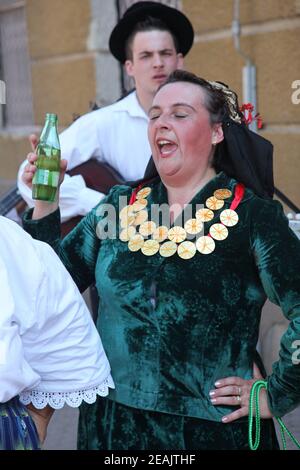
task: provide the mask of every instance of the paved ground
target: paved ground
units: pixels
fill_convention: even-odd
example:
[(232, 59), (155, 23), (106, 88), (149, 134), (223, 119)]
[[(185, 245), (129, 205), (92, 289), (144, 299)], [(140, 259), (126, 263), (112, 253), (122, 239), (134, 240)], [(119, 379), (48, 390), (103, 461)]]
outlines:
[(78, 410), (66, 406), (61, 410), (57, 410), (54, 415), (49, 425), (47, 437), (44, 446), (45, 449), (50, 450), (72, 450), (76, 449), (77, 432)]
[[(298, 408), (284, 417), (283, 420), (284, 424), (286, 425), (288, 429), (296, 438), (300, 443), (300, 407), (298, 407)], [(287, 442), (287, 448), (291, 450), (292, 450), (296, 449), (295, 445), (292, 443), (290, 439), (286, 436)], [(278, 426), (276, 426), (276, 429), (278, 429)]]

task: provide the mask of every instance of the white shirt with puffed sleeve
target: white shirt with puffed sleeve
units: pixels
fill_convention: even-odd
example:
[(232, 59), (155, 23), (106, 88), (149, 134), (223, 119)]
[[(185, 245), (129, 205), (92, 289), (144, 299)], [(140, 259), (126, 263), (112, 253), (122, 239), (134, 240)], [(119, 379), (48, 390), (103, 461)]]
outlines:
[(84, 401), (91, 403), (95, 402), (97, 395), (106, 396), (114, 385), (110, 372), (110, 366), (97, 331), (85, 303), (71, 277), (51, 247), (44, 243), (33, 239), (15, 223), (0, 216), (0, 296), (1, 300), (0, 319), (0, 403), (6, 402), (18, 395), (24, 404), (32, 402), (35, 407), (42, 408), (48, 404), (54, 408), (61, 408), (65, 403), (76, 408)]
[[(132, 181), (142, 178), (151, 155), (151, 151), (147, 135), (148, 117), (140, 105), (135, 91), (116, 103), (84, 115), (59, 135), (62, 157), (68, 161), (68, 171), (94, 157), (100, 162), (108, 164), (116, 170), (125, 181)], [(69, 176), (67, 174), (60, 190), (60, 203), (61, 217), (63, 222), (77, 215), (85, 215), (100, 202), (104, 195), (87, 187), (81, 175)], [(33, 208), (33, 203), (31, 191), (22, 180), (22, 174), (27, 161), (24, 161), (20, 168), (18, 176), (18, 187), (21, 194), (29, 206)]]

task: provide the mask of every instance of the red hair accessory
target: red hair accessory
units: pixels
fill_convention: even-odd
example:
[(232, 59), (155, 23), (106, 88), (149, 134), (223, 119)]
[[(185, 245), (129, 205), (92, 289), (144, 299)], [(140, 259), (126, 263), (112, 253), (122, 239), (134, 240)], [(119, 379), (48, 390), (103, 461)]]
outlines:
[(255, 114), (255, 116), (252, 115), (254, 108), (254, 106), (250, 103), (244, 103), (240, 108), (241, 113), (243, 114), (243, 121), (244, 121), (246, 125), (248, 125), (254, 121), (257, 120), (257, 124), (259, 129), (261, 129), (263, 125), (262, 119), (259, 113)]

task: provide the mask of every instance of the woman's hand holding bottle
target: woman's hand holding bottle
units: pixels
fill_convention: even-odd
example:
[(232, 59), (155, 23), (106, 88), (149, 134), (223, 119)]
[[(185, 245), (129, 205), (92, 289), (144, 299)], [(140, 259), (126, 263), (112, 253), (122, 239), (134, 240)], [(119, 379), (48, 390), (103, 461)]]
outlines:
[[(38, 142), (36, 135), (31, 135), (29, 139), (32, 147), (33, 152), (30, 152), (27, 156), (28, 162), (24, 169), (23, 173), (22, 178), (24, 182), (28, 187), (32, 188), (32, 182), (34, 175), (37, 170), (36, 162), (38, 158), (37, 154), (35, 153)], [(32, 219), (39, 219), (44, 217), (55, 211), (58, 207), (59, 193), (59, 187), (56, 196), (55, 201), (51, 202), (39, 200), (35, 200), (35, 205), (32, 217)], [(60, 172), (58, 186), (62, 183), (67, 167), (67, 160), (62, 159), (60, 162)]]

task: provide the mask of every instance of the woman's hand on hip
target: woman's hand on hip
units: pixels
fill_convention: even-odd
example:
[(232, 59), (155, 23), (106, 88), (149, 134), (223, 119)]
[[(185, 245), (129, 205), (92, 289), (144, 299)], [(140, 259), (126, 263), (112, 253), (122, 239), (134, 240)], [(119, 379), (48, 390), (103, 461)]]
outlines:
[[(246, 380), (239, 377), (229, 377), (218, 379), (215, 383), (215, 389), (210, 391), (210, 397), (211, 401), (214, 406), (226, 405), (233, 406), (238, 406), (237, 410), (223, 417), (222, 420), (225, 423), (229, 423), (245, 416), (249, 416), (249, 403), (250, 393), (253, 383), (263, 378), (256, 364), (254, 364), (253, 371), (253, 375), (254, 379)], [(269, 408), (267, 398), (267, 393), (265, 389), (262, 389), (260, 395), (260, 414), (262, 418), (270, 418), (273, 416)]]

